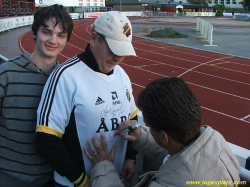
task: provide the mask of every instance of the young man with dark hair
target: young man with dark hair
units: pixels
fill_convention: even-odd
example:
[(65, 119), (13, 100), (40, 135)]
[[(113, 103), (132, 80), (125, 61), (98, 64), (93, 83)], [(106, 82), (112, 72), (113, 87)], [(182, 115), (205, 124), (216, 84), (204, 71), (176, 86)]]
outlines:
[[(202, 116), (202, 110), (199, 102), (186, 83), (180, 78), (162, 78), (154, 81), (147, 86), (139, 95), (137, 105), (142, 112), (146, 126), (136, 128), (128, 134), (121, 131), (138, 123), (135, 121), (127, 121), (122, 123), (119, 127), (118, 132), (127, 140), (132, 142), (136, 150), (140, 151), (154, 161), (162, 164), (159, 171), (153, 171), (147, 172), (136, 186), (141, 187), (186, 186), (191, 186), (193, 182), (201, 182), (200, 185), (205, 185), (212, 181), (217, 186), (238, 186), (233, 183), (239, 181), (240, 166), (237, 159), (228, 144), (220, 133), (208, 126), (201, 126)], [(102, 149), (97, 138), (93, 137), (93, 143), (89, 141), (89, 146), (91, 151), (85, 148), (85, 153), (91, 160), (94, 165), (91, 175), (92, 187), (109, 187), (113, 186), (122, 187), (123, 185), (114, 169), (113, 162), (115, 156), (116, 147), (113, 147), (110, 153), (105, 136), (101, 135), (103, 147)], [(92, 154), (97, 151), (99, 154)]]
[[(73, 29), (73, 22), (71, 17), (68, 12), (67, 13), (65, 9), (62, 5), (58, 5), (56, 4), (54, 5), (38, 9), (34, 16), (34, 20), (31, 28), (33, 33), (33, 36), (37, 36), (38, 31), (41, 26), (46, 27), (44, 28), (48, 27), (47, 22), (49, 20), (51, 20), (53, 23), (55, 28), (59, 23), (59, 26), (63, 34), (65, 34), (66, 38), (67, 43), (68, 42), (71, 36)], [(36, 37), (33, 38), (36, 40)], [(50, 19), (53, 18), (52, 20)]]
[(53, 179), (53, 170), (46, 161), (39, 156), (36, 151), (34, 142), (37, 116), (36, 113), (44, 85), (50, 74), (59, 64), (56, 60), (57, 56), (64, 48), (71, 35), (73, 28), (73, 21), (68, 13), (63, 6), (55, 4), (51, 6), (41, 8), (34, 14), (34, 21), (32, 26), (33, 36), (36, 42), (34, 52), (30, 54), (27, 52), (19, 56), (13, 58), (0, 65), (0, 185), (6, 187), (42, 187), (40, 186), (48, 187), (51, 179)]
[(117, 158), (115, 162), (116, 171), (124, 178), (128, 180), (131, 179), (135, 172), (135, 152), (131, 149), (127, 150), (127, 146), (131, 145), (121, 137), (114, 137), (115, 133), (122, 122), (128, 120), (137, 119), (138, 108), (136, 107), (132, 93), (132, 86), (129, 77), (119, 65), (123, 61), (126, 56), (136, 56), (132, 43), (132, 30), (130, 21), (123, 13), (115, 11), (110, 11), (97, 18), (92, 26), (92, 32), (90, 36), (90, 41), (84, 52), (68, 60), (58, 69), (51, 75), (44, 89), (42, 98), (39, 106), (38, 113), (36, 140), (37, 151), (48, 161), (55, 171), (55, 176), (56, 186), (90, 186), (89, 176), (93, 166), (83, 152), (83, 148), (87, 146), (87, 142), (93, 135), (97, 135), (103, 132), (109, 140), (109, 146), (118, 146)]

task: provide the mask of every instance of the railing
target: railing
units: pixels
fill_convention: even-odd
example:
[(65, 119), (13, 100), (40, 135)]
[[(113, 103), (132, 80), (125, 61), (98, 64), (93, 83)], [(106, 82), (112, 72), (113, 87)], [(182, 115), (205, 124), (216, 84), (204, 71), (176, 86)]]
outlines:
[(84, 7), (83, 10), (84, 8), (84, 12), (104, 12), (111, 11), (115, 11), (115, 9), (111, 7)]
[(240, 178), (242, 181), (246, 181), (246, 182), (250, 183), (250, 171), (242, 167), (241, 166), (240, 174)]
[(0, 64), (1, 64), (9, 59), (5, 57), (0, 54)]
[(172, 12), (158, 11), (144, 11), (144, 17), (146, 17), (150, 19), (151, 18), (160, 18), (173, 17), (174, 15), (174, 13)]
[(27, 26), (32, 24), (33, 22), (33, 18), (34, 16), (32, 15), (30, 16), (24, 16), (14, 17), (10, 17), (2, 19), (1, 18), (0, 27), (0, 32), (3, 32), (8, 30), (15, 29), (21, 27)]
[[(201, 37), (205, 39), (205, 40), (202, 41), (207, 41), (209, 42), (209, 46), (215, 46), (217, 45), (212, 45), (213, 39), (213, 27), (210, 23), (205, 21), (200, 18), (197, 18), (196, 26), (196, 30), (200, 32), (201, 33)], [(206, 46), (208, 45), (203, 45)]]
[(250, 21), (250, 14), (237, 14), (239, 15), (234, 15), (233, 19), (245, 21)]

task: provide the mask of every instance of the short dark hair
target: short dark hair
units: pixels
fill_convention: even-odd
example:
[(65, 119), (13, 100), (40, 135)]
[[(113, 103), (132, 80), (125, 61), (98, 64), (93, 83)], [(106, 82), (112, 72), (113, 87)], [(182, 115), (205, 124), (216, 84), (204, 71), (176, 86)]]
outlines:
[(55, 26), (59, 23), (61, 23), (62, 24), (63, 32), (67, 32), (67, 42), (70, 39), (73, 28), (74, 27), (72, 18), (62, 5), (55, 4), (47, 7), (45, 7), (40, 8), (35, 12), (34, 17), (34, 21), (32, 25), (32, 30), (34, 35), (37, 36), (37, 32), (39, 28), (41, 25), (45, 27), (47, 27), (46, 26), (45, 22), (49, 20), (51, 18), (55, 18), (56, 21), (54, 26)]
[(150, 124), (153, 129), (157, 131), (164, 131), (177, 142), (187, 146), (188, 144), (198, 137), (201, 125), (202, 119), (202, 110), (199, 102), (194, 94), (191, 90), (188, 85), (183, 79), (175, 77), (169, 77), (165, 78), (158, 79), (150, 83), (144, 90), (139, 93), (137, 105), (142, 112), (145, 121)]

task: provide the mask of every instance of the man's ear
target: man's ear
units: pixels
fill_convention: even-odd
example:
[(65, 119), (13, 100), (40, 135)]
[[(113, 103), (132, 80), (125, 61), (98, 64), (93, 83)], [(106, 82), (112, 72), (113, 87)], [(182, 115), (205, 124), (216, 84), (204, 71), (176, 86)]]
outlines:
[(94, 41), (96, 40), (98, 35), (96, 31), (93, 31), (90, 36), (91, 38), (90, 39)]
[(95, 40), (96, 40), (98, 35), (96, 31), (92, 31), (94, 32), (91, 32), (90, 37), (90, 42), (89, 42), (91, 47), (93, 47), (95, 44)]
[(169, 138), (167, 134), (165, 133), (167, 132), (161, 131), (160, 130), (160, 135), (164, 144), (166, 145), (169, 141)]

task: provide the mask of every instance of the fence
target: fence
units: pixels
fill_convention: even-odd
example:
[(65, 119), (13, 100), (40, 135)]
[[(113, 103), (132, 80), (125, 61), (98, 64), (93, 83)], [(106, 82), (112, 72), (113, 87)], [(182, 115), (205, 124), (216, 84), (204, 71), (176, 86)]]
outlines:
[(145, 11), (144, 13), (144, 17), (146, 17), (150, 19), (151, 18), (160, 18), (173, 17), (175, 13), (171, 12), (156, 11)]
[(250, 21), (250, 14), (236, 14), (238, 15), (234, 15), (233, 19), (244, 21)]
[(33, 15), (29, 16), (12, 17), (3, 19), (0, 19), (0, 32), (5, 32), (3, 31), (14, 29), (20, 27), (31, 25), (33, 22)]
[[(95, 18), (96, 18), (105, 13), (106, 12), (87, 12), (85, 13), (84, 14), (84, 19)], [(121, 12), (124, 14), (128, 17), (141, 17), (143, 16), (143, 12), (139, 11), (128, 11), (124, 12)]]
[(8, 60), (8, 59), (0, 54), (0, 64), (2, 64), (4, 62)]
[[(210, 23), (205, 21), (200, 18), (197, 18), (196, 26), (196, 30), (200, 32), (202, 36), (201, 37), (206, 39), (202, 41), (208, 41), (209, 43), (209, 47), (210, 46), (215, 46), (217, 45), (212, 45), (213, 39), (213, 27)], [(204, 46), (208, 46), (208, 45), (204, 45)]]

